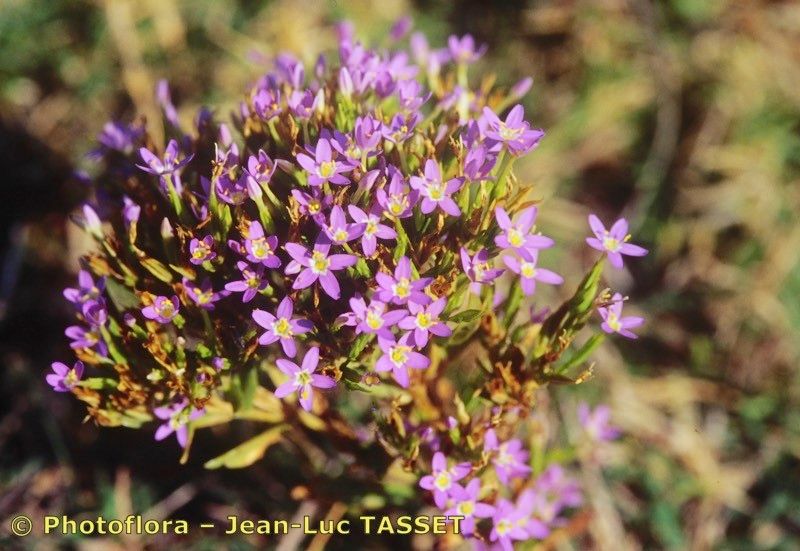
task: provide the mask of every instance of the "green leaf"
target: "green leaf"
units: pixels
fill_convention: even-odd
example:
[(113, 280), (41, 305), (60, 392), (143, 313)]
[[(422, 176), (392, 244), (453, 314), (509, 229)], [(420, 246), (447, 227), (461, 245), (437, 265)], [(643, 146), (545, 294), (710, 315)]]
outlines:
[(132, 290), (111, 278), (106, 278), (106, 289), (110, 299), (117, 309), (119, 311), (123, 311), (137, 308), (141, 305), (139, 299)]
[(196, 347), (195, 351), (201, 359), (208, 359), (213, 356), (213, 352), (208, 346), (203, 343), (199, 343)]
[(193, 269), (182, 266), (175, 264), (170, 264), (169, 267), (176, 272), (181, 275), (187, 278), (187, 279), (194, 280), (197, 276), (196, 272)]
[(359, 365), (355, 362), (347, 362), (340, 367), (342, 374), (339, 382), (343, 383), (348, 390), (355, 390), (368, 393), (371, 392), (371, 387), (362, 383), (363, 372), (351, 366)]
[(140, 259), (140, 264), (157, 278), (166, 283), (172, 283), (173, 279), (172, 274), (164, 264), (153, 258), (148, 257)]
[(363, 333), (357, 337), (351, 346), (348, 352), (348, 359), (356, 359), (366, 347), (372, 339), (372, 334), (367, 333)]
[(552, 344), (560, 337), (573, 335), (585, 325), (592, 311), (593, 305), (598, 293), (599, 283), (604, 263), (601, 257), (595, 264), (580, 284), (571, 298), (565, 302), (552, 314), (543, 323), (540, 335), (540, 339), (535, 348), (533, 354), (534, 358), (541, 358)]
[(268, 430), (221, 455), (206, 462), (204, 466), (208, 469), (217, 469), (222, 467), (232, 469), (244, 468), (251, 465), (263, 457), (269, 447), (280, 441), (282, 434), (288, 427), (288, 425), (279, 425)]
[(355, 266), (355, 270), (357, 274), (364, 278), (370, 278), (372, 275), (369, 268), (367, 264), (363, 258), (359, 258)]
[(472, 336), (480, 327), (480, 322), (479, 317), (475, 319), (458, 326), (454, 328), (453, 333), (447, 342), (447, 346), (452, 348), (452, 347), (460, 345), (468, 341)]
[(559, 374), (562, 374), (568, 371), (572, 368), (584, 363), (594, 350), (604, 341), (605, 337), (602, 333), (594, 335), (576, 352), (560, 366), (556, 367), (555, 372)]
[(297, 417), (303, 425), (312, 430), (318, 432), (322, 432), (327, 429), (327, 425), (323, 419), (316, 415), (301, 408), (297, 410)]
[(220, 228), (220, 236), (222, 237), (227, 236), (229, 230), (232, 224), (232, 216), (231, 211), (227, 204), (220, 203), (218, 207), (218, 221)]
[(153, 418), (150, 414), (144, 411), (131, 410), (127, 410), (121, 413), (120, 422), (121, 425), (129, 428), (139, 429), (144, 423), (151, 421)]
[(192, 425), (194, 429), (206, 428), (222, 424), (228, 423), (234, 419), (233, 407), (230, 403), (215, 397), (205, 404), (205, 414), (196, 420), (192, 421)]
[(126, 364), (127, 360), (125, 357), (118, 349), (115, 341), (109, 332), (102, 324), (99, 328), (105, 342), (108, 348), (109, 353), (115, 362), (121, 364)]
[(599, 283), (604, 263), (602, 258), (595, 263), (592, 269), (583, 280), (578, 290), (573, 298), (577, 312), (582, 314), (587, 312), (592, 306), (597, 294)]
[(353, 390), (367, 393), (371, 393), (371, 388), (357, 381), (350, 379), (346, 378), (342, 378), (341, 381), (345, 386), (349, 390)]
[(397, 242), (393, 257), (395, 263), (398, 262), (401, 257), (405, 255), (408, 247), (408, 237), (400, 219), (395, 217), (395, 230), (397, 234)]
[(504, 306), (505, 311), (504, 324), (507, 330), (510, 328), (518, 313), (523, 301), (524, 294), (520, 284), (519, 279), (515, 279), (511, 289), (510, 295)]
[(237, 410), (247, 410), (251, 409), (257, 388), (258, 388), (258, 371), (257, 367), (252, 367), (247, 372), (240, 380), (241, 388), (240, 403), (239, 401)]
[(115, 379), (104, 377), (93, 377), (85, 379), (79, 383), (80, 386), (94, 390), (100, 390), (104, 388), (113, 389), (117, 387), (118, 383)]
[(483, 311), (478, 309), (469, 309), (458, 313), (449, 318), (448, 322), (449, 321), (456, 323), (467, 322), (473, 321), (477, 319), (482, 315)]
[[(445, 309), (443, 313), (444, 316), (449, 316), (452, 311), (460, 307), (464, 301), (463, 298), (469, 287), (469, 279), (462, 271), (455, 279), (454, 289), (449, 298)], [(469, 304), (469, 300), (466, 300), (467, 304)]]

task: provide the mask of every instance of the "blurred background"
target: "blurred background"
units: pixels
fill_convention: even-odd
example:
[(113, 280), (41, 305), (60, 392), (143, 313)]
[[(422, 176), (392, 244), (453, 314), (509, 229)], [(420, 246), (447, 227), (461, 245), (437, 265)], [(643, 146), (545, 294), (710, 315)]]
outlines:
[[(577, 424), (572, 407), (580, 400), (608, 403), (626, 436), (608, 448), (603, 471), (589, 464), (582, 470), (589, 508), (569, 530), (574, 538), (546, 542), (546, 549), (797, 549), (800, 545), (800, 299), (800, 3), (790, 1), (598, 0), (573, 1), (387, 0), (378, 1), (246, 0), (0, 0), (0, 469), (0, 548), (22, 548), (22, 541), (7, 536), (8, 520), (17, 514), (71, 511), (119, 517), (134, 511), (155, 517), (220, 518), (233, 513), (258, 516), (269, 493), (264, 461), (245, 471), (203, 471), (201, 458), (179, 467), (176, 448), (153, 444), (150, 432), (98, 428), (81, 422), (84, 414), (78, 401), (50, 392), (43, 379), (51, 361), (70, 357), (63, 332), (71, 317), (60, 290), (72, 281), (87, 244), (69, 217), (87, 191), (71, 174), (90, 165), (85, 158), (105, 120), (143, 114), (152, 122), (160, 117), (153, 93), (157, 79), (168, 78), (183, 118), (207, 104), (224, 117), (278, 51), (291, 50), (310, 62), (335, 44), (332, 22), (350, 18), (363, 41), (381, 43), (394, 19), (409, 13), (434, 45), (444, 44), (449, 33), (471, 33), (491, 48), (472, 73), (493, 71), (506, 86), (529, 74), (535, 85), (524, 101), (528, 119), (549, 133), (538, 150), (516, 166), (517, 174), (545, 200), (539, 225), (561, 244), (580, 250), (590, 210), (609, 221), (621, 215), (631, 220), (636, 240), (653, 252), (624, 272), (607, 274), (610, 285), (632, 296), (631, 307), (648, 318), (639, 341), (606, 343), (595, 355), (595, 376), (586, 385), (557, 389), (553, 395), (568, 436)], [(153, 548), (252, 549), (260, 540), (49, 539), (26, 539), (26, 546), (45, 549), (65, 545), (90, 550)], [(558, 272), (578, 274), (589, 264), (585, 254), (559, 257)], [(383, 544), (396, 549), (427, 544), (389, 539)], [(278, 544), (289, 550), (302, 543), (286, 537)], [(319, 549), (327, 542), (315, 538), (301, 544)]]

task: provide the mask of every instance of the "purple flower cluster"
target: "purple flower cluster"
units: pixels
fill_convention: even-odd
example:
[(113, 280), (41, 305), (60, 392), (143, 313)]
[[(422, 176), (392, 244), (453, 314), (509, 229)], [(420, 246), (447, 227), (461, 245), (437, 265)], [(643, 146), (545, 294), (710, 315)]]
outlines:
[[(562, 285), (566, 278), (545, 267), (555, 242), (536, 228), (538, 207), (524, 200), (512, 169), (517, 159), (537, 148), (545, 133), (527, 123), (522, 105), (516, 103), (532, 84), (525, 78), (505, 96), (470, 81), (469, 68), (486, 50), (469, 35), (450, 37), (445, 48), (433, 49), (419, 32), (408, 37), (410, 50), (372, 50), (356, 40), (349, 26), (340, 25), (338, 51), (309, 67), (288, 53), (277, 56), (273, 69), (256, 81), (229, 123), (216, 122), (211, 110), (202, 109), (189, 129), (181, 125), (166, 82), (158, 83), (157, 99), (168, 125), (162, 152), (145, 126), (106, 125), (93, 156), (107, 172), (94, 183), (96, 207), (84, 205), (81, 223), (99, 246), (64, 297), (73, 304), (79, 323), (66, 330), (79, 361), (71, 368), (57, 361), (45, 379), (57, 392), (71, 392), (90, 405), (90, 412), (101, 424), (137, 426), (149, 417), (161, 420), (154, 437), (159, 441), (174, 433), (181, 447), (187, 447), (207, 404), (226, 404), (245, 419), (259, 417), (252, 400), (284, 400), (272, 413), (287, 431), (322, 426), (320, 438), (336, 433), (376, 441), (411, 466), (432, 455), (432, 467), (419, 483), (443, 512), (464, 517), (462, 533), (510, 550), (516, 541), (542, 538), (562, 522), (563, 511), (581, 502), (573, 481), (556, 465), (535, 472), (523, 439), (506, 435), (512, 411), (532, 408), (534, 391), (556, 371), (550, 369), (596, 306), (602, 321), (600, 330), (632, 338), (643, 318), (622, 315), (623, 296), (590, 287), (580, 289), (580, 312), (530, 307), (531, 295), (539, 302), (541, 284)], [(621, 269), (623, 256), (642, 256), (648, 251), (629, 242), (628, 223), (621, 218), (608, 229), (592, 214), (588, 243)], [(614, 438), (605, 410), (580, 410), (581, 422), (595, 441)], [(346, 416), (336, 411), (346, 392), (364, 392), (372, 399), (347, 401)], [(411, 32), (409, 19), (392, 28), (390, 40), (402, 40)], [(355, 422), (375, 416), (377, 437)], [(102, 375), (84, 379), (85, 367)]]
[[(523, 210), (513, 222), (504, 208), (497, 207), (495, 213), (499, 233), (494, 240), (495, 245), (502, 251), (512, 253), (503, 257), (503, 262), (508, 270), (517, 275), (520, 286), (525, 296), (529, 296), (535, 293), (537, 281), (560, 286), (565, 280), (555, 272), (537, 266), (539, 251), (553, 246), (554, 242), (551, 238), (532, 232), (538, 210), (535, 206)], [(506, 269), (494, 267), (490, 262), (489, 252), (484, 248), (472, 255), (463, 247), (460, 252), (463, 270), (471, 282), (470, 288), (473, 293), (480, 294), (483, 285), (491, 284), (504, 273)]]
[[(629, 243), (631, 236), (628, 232), (628, 222), (623, 218), (618, 219), (608, 231), (598, 217), (593, 214), (587, 219), (595, 237), (586, 238), (587, 244), (594, 249), (605, 253), (613, 267), (619, 269), (623, 267), (623, 255), (638, 257), (648, 255), (648, 249)], [(630, 339), (638, 338), (631, 330), (642, 325), (645, 321), (643, 317), (633, 316), (622, 316), (623, 303), (625, 299), (620, 293), (614, 293), (609, 301), (598, 307), (598, 312), (603, 321), (600, 329), (609, 334), (619, 334)]]
[(398, 261), (393, 273), (379, 272), (375, 275), (376, 288), (368, 302), (361, 295), (349, 299), (350, 310), (339, 317), (343, 325), (354, 327), (356, 334), (376, 335), (381, 354), (374, 367), (377, 372), (390, 372), (397, 383), (404, 388), (409, 386), (409, 369), (426, 369), (430, 364), (430, 360), (420, 352), (428, 343), (431, 335), (447, 338), (453, 331), (439, 318), (448, 302), (445, 297), (435, 299), (425, 292), (432, 280), (428, 278), (413, 277), (415, 270), (409, 258), (403, 256)]
[(107, 356), (108, 350), (102, 331), (108, 316), (106, 302), (103, 296), (105, 285), (104, 278), (94, 279), (91, 273), (85, 270), (80, 270), (78, 278), (78, 286), (74, 288), (68, 288), (64, 290), (64, 297), (73, 304), (81, 324), (68, 327), (65, 331), (65, 335), (72, 340), (70, 347), (76, 350), (85, 349), (93, 350), (98, 356), (103, 357)]
[[(553, 464), (530, 481), (532, 470), (529, 464), (529, 454), (519, 439), (511, 439), (504, 442), (499, 441), (494, 429), (488, 429), (484, 435), (484, 457), (490, 461), (493, 468), (478, 475), (470, 462), (452, 464), (440, 450), (433, 454), (431, 472), (420, 479), (419, 486), (430, 491), (436, 505), (449, 517), (459, 516), (461, 533), (466, 537), (475, 534), (477, 524), (488, 518), (488, 547), (483, 539), (474, 540), (478, 548), (495, 548), (513, 551), (515, 542), (533, 539), (540, 540), (548, 536), (551, 530), (564, 524), (563, 511), (579, 506), (582, 500), (579, 485), (557, 464)], [(492, 474), (504, 489), (519, 488), (513, 479), (519, 479), (523, 484), (519, 490), (510, 492), (516, 495), (515, 499), (508, 499), (506, 491), (489, 489), (497, 484), (483, 484)], [(465, 484), (463, 480), (471, 475), (475, 476)]]

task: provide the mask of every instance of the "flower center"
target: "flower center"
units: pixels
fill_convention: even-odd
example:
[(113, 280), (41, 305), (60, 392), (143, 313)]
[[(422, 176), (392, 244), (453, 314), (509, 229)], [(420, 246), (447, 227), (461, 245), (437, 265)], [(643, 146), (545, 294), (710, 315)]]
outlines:
[(507, 466), (511, 465), (514, 461), (514, 457), (506, 451), (505, 447), (501, 445), (501, 448), (498, 453), (498, 456), (496, 462), (503, 466)]
[(368, 310), (366, 317), (366, 323), (369, 328), (375, 330), (379, 329), (383, 326), (384, 322), (381, 315), (373, 310)]
[(255, 289), (259, 287), (260, 283), (260, 279), (257, 274), (257, 273), (251, 270), (247, 269), (242, 272), (244, 280), (249, 287)]
[(333, 232), (333, 237), (334, 241), (339, 242), (344, 242), (348, 239), (348, 234), (346, 230), (342, 228), (340, 228)]
[(612, 252), (616, 252), (620, 248), (621, 244), (617, 239), (611, 236), (610, 236), (607, 231), (603, 239), (603, 247), (607, 250)]
[(444, 197), (444, 184), (441, 182), (432, 182), (427, 185), (428, 194), (429, 198), (434, 201), (441, 201)]
[(74, 369), (70, 369), (64, 379), (65, 386), (70, 387), (74, 386), (79, 380), (76, 373)]
[(287, 318), (279, 318), (277, 321), (273, 322), (272, 329), (274, 333), (280, 337), (285, 338), (291, 337), (293, 333), (291, 328), (291, 324)]
[(464, 501), (460, 503), (457, 507), (459, 513), (464, 516), (470, 516), (474, 513), (475, 505), (473, 501), (469, 500), (468, 501)]
[(317, 200), (312, 200), (308, 202), (308, 209), (309, 213), (314, 214), (320, 212), (321, 208), (321, 203)]
[(298, 371), (295, 377), (295, 381), (296, 385), (301, 386), (305, 386), (310, 384), (311, 380), (311, 374), (305, 371)]
[(172, 414), (170, 418), (169, 424), (172, 429), (175, 430), (181, 427), (187, 423), (189, 419), (188, 409), (180, 409)]
[(168, 300), (162, 302), (158, 305), (157, 309), (159, 313), (162, 317), (167, 318), (171, 317), (174, 313), (174, 306), (172, 302)]
[(407, 206), (407, 198), (403, 196), (399, 195), (394, 195), (390, 197), (389, 205), (389, 209), (392, 215), (400, 215), (406, 210)]
[(531, 262), (522, 262), (520, 267), (520, 271), (523, 276), (528, 279), (531, 279), (535, 277), (536, 271), (535, 265)]
[(334, 175), (335, 170), (336, 166), (336, 161), (325, 161), (319, 164), (319, 176), (323, 178), (329, 178)]
[(98, 297), (100, 293), (99, 289), (95, 286), (92, 286), (90, 289), (86, 290), (84, 294), (82, 295), (82, 299), (85, 301)]
[(201, 289), (196, 287), (192, 289), (195, 296), (195, 299), (198, 304), (206, 304), (210, 302), (212, 298), (213, 294), (211, 291), (204, 291)]
[(321, 252), (315, 250), (312, 254), (311, 267), (312, 271), (316, 274), (323, 275), (327, 273), (330, 262), (328, 258)]
[(378, 226), (377, 222), (373, 219), (369, 219), (366, 225), (365, 231), (365, 235), (374, 235), (377, 231), (378, 230), (377, 226)]
[(502, 519), (496, 524), (495, 529), (501, 537), (505, 535), (514, 528), (512, 522), (505, 518)]
[(347, 152), (347, 156), (352, 159), (359, 159), (362, 154), (362, 150), (354, 143), (350, 143)]
[(437, 489), (441, 491), (447, 491), (450, 487), (452, 483), (452, 477), (450, 473), (446, 471), (440, 473), (435, 477), (434, 484)]
[(392, 286), (392, 290), (395, 296), (399, 298), (407, 298), (410, 294), (410, 282), (408, 278), (401, 278)]
[(238, 182), (232, 182), (226, 190), (225, 189), (224, 195), (227, 195), (230, 200), (235, 203), (240, 203), (244, 201), (248, 196), (246, 190), (239, 186)]
[(501, 122), (498, 133), (499, 133), (503, 140), (510, 141), (518, 138), (522, 131), (522, 129), (518, 128), (512, 128), (508, 127), (505, 123)]
[(606, 323), (617, 333), (621, 328), (621, 324), (617, 315), (611, 312), (609, 312), (606, 319)]
[(205, 258), (210, 252), (210, 248), (206, 244), (201, 242), (195, 249), (192, 254), (192, 257), (197, 260)]
[(510, 228), (507, 233), (507, 238), (510, 244), (515, 247), (520, 247), (524, 244), (525, 240), (521, 232), (516, 228)]
[(408, 357), (408, 353), (411, 349), (409, 346), (398, 345), (391, 348), (390, 355), (389, 355), (391, 360), (396, 366), (401, 367), (407, 362)]
[(432, 317), (428, 314), (424, 312), (419, 312), (416, 317), (416, 322), (417, 326), (421, 329), (428, 329), (433, 323)]
[(253, 256), (257, 258), (264, 258), (270, 255), (272, 250), (264, 237), (258, 238), (251, 241), (251, 248)]

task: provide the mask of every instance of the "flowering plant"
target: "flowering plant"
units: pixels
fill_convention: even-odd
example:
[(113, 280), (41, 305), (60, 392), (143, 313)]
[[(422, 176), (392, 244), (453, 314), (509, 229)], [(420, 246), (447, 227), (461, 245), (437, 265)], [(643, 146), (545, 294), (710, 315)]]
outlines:
[[(313, 498), (364, 508), (364, 495), (382, 495), (386, 506), (414, 508), (427, 501), (449, 515), (463, 516), (462, 534), (484, 544), (511, 548), (515, 540), (540, 539), (563, 522), (563, 511), (580, 503), (579, 489), (566, 470), (531, 443), (529, 419), (540, 390), (550, 384), (579, 384), (591, 373), (581, 366), (603, 338), (601, 332), (572, 345), (597, 308), (603, 331), (633, 338), (642, 318), (621, 315), (623, 296), (600, 287), (605, 256), (619, 269), (624, 255), (641, 256), (647, 251), (628, 242), (627, 223), (620, 219), (608, 230), (592, 215), (588, 244), (603, 253), (563, 305), (530, 314), (525, 302), (544, 285), (562, 285), (565, 279), (547, 266), (547, 250), (556, 243), (535, 228), (538, 206), (513, 173), (514, 161), (535, 149), (545, 134), (525, 121), (520, 99), (531, 85), (528, 79), (504, 92), (484, 81), (474, 88), (467, 67), (485, 53), (470, 36), (450, 38), (446, 49), (431, 49), (421, 34), (410, 36), (411, 51), (367, 49), (342, 24), (336, 63), (322, 56), (310, 71), (290, 54), (278, 56), (274, 70), (259, 80), (240, 104), (230, 127), (203, 109), (186, 131), (163, 83), (157, 93), (167, 121), (164, 137), (142, 123), (107, 123), (94, 156), (101, 167), (93, 180), (94, 202), (84, 206), (81, 222), (98, 246), (84, 261), (77, 287), (65, 290), (80, 323), (65, 330), (79, 361), (72, 368), (57, 362), (47, 380), (54, 390), (75, 394), (98, 425), (138, 428), (157, 422), (156, 441), (175, 433), (185, 461), (200, 430), (241, 420), (265, 425), (260, 434), (205, 464), (209, 468), (242, 468), (260, 459), (273, 444), (290, 443), (304, 469), (324, 478), (329, 471), (353, 484), (308, 488)], [(581, 418), (597, 441), (616, 437), (605, 410), (597, 414), (582, 405)], [(404, 21), (390, 35), (397, 42), (408, 32)], [(426, 492), (404, 492), (410, 481)]]

